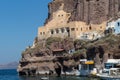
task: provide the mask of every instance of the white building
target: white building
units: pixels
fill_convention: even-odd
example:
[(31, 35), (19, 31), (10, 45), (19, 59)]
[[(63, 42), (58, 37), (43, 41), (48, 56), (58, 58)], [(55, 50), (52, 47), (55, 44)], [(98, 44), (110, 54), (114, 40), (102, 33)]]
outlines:
[(111, 29), (114, 31), (114, 34), (119, 34), (120, 32), (120, 18), (116, 19), (118, 20), (113, 20), (107, 23), (107, 25), (106, 30)]

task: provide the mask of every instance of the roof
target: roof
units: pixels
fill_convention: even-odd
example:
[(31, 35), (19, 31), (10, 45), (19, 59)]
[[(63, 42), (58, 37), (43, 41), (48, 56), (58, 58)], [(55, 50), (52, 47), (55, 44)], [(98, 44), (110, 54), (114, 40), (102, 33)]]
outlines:
[(120, 63), (120, 59), (108, 59), (106, 63)]
[(55, 50), (51, 50), (54, 52), (64, 51), (64, 49), (53, 49)]

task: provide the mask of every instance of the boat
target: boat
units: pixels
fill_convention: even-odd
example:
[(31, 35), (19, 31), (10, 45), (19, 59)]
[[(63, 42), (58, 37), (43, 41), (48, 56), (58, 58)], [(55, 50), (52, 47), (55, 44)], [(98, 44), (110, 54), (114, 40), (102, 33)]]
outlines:
[(41, 80), (49, 80), (49, 78), (47, 77), (42, 77)]
[(111, 70), (110, 68), (108, 72), (104, 72), (101, 74), (97, 74), (97, 76), (101, 79), (108, 80), (112, 79), (113, 80), (120, 80), (120, 69), (118, 68), (111, 68)]
[(119, 67), (120, 63), (120, 59), (108, 59), (108, 60), (104, 65), (104, 70), (103, 68), (102, 73), (97, 73), (99, 74), (95, 75), (101, 79), (106, 80), (120, 80), (120, 68)]

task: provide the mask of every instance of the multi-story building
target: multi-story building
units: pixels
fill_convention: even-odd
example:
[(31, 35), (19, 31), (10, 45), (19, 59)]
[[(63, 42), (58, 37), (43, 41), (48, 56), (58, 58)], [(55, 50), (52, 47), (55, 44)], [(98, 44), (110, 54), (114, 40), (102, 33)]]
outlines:
[(105, 21), (100, 24), (87, 24), (86, 22), (80, 21), (70, 21), (69, 23), (68, 19), (70, 18), (71, 14), (72, 13), (68, 13), (63, 10), (64, 4), (62, 4), (59, 9), (55, 12), (53, 12), (52, 17), (53, 17), (51, 21), (50, 21), (46, 24), (43, 26), (39, 27), (38, 32), (38, 39), (42, 40), (43, 39), (47, 39), (49, 37), (59, 37), (63, 38), (68, 37), (75, 39), (88, 39), (92, 40), (102, 36), (104, 32), (104, 31), (106, 28), (106, 21)]
[[(49, 6), (49, 10), (48, 12), (49, 14), (44, 26), (40, 27), (39, 26), (38, 33), (38, 39), (47, 39), (49, 37), (59, 37), (63, 38), (66, 37), (70, 37), (74, 39), (90, 39), (90, 40), (98, 38), (102, 36), (103, 36), (105, 29), (106, 31), (106, 26), (108, 21), (112, 19), (110, 18), (115, 18), (118, 13), (119, 13), (120, 9), (120, 0), (53, 0), (53, 1), (49, 3), (48, 8)], [(118, 33), (118, 28), (116, 30)], [(118, 25), (120, 24), (118, 23), (117, 23)]]

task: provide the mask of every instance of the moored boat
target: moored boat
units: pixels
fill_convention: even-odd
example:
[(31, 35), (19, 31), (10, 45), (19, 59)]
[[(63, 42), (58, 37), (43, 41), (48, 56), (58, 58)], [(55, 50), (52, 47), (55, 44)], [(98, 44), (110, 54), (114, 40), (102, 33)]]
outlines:
[(112, 80), (110, 79), (115, 80), (120, 80), (120, 74), (119, 70), (120, 70), (119, 68), (112, 68), (110, 69), (109, 69), (108, 73), (97, 74), (97, 76), (101, 79), (108, 80)]
[(120, 80), (120, 68), (119, 67), (120, 63), (120, 59), (110, 59), (105, 63), (104, 68), (102, 71), (102, 73), (97, 73), (99, 74), (95, 75), (101, 79), (106, 80)]
[(41, 80), (49, 80), (49, 78), (47, 77), (42, 77)]

